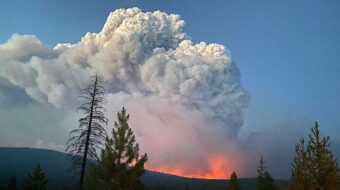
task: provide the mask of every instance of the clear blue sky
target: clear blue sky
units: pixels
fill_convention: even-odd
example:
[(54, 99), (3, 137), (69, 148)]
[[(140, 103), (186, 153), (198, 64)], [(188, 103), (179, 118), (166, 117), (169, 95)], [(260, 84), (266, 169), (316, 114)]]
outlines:
[(13, 33), (28, 34), (34, 34), (45, 43), (52, 45), (61, 42), (77, 42), (87, 32), (95, 32), (100, 31), (109, 13), (117, 8), (124, 8), (136, 6), (145, 11), (161, 10), (168, 13), (180, 14), (186, 22), (185, 32), (189, 34), (194, 42), (203, 41), (220, 43), (228, 47), (242, 74), (242, 83), (251, 96), (251, 102), (246, 114), (246, 126), (254, 125), (258, 128), (279, 124), (286, 118), (279, 115), (286, 115), (292, 110), (296, 113), (311, 120), (318, 120), (323, 130), (334, 138), (340, 134), (340, 13), (340, 1), (300, 0), (282, 1), (274, 0), (270, 1), (210, 0), (201, 1), (177, 0), (146, 0), (142, 1), (132, 0), (101, 0), (97, 1), (81, 0), (43, 0), (39, 1), (21, 0), (0, 0), (0, 43), (5, 42)]

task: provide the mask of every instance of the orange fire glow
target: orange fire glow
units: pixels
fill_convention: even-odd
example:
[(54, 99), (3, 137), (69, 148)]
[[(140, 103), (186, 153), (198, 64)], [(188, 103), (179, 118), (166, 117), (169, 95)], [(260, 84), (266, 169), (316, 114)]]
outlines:
[[(232, 171), (225, 158), (221, 156), (215, 156), (217, 157), (212, 157), (209, 161), (209, 171), (198, 171), (200, 170), (194, 171), (190, 171), (186, 170), (185, 166), (171, 167), (165, 165), (157, 167), (152, 167), (148, 166), (147, 169), (150, 170), (159, 172), (164, 173), (175, 175), (192, 178), (196, 178), (215, 179), (224, 179), (229, 178), (229, 176)], [(199, 166), (196, 167), (199, 169)]]

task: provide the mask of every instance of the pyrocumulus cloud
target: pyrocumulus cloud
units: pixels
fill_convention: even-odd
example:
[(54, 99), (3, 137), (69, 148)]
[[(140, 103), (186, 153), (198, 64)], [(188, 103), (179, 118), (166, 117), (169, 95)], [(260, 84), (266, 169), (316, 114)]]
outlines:
[(87, 83), (89, 75), (98, 73), (104, 77), (106, 87), (108, 91), (108, 116), (113, 122), (115, 114), (122, 106), (126, 106), (131, 116), (131, 126), (135, 131), (142, 150), (148, 153), (149, 157), (148, 168), (182, 175), (200, 177), (224, 177), (234, 168), (245, 166), (248, 162), (239, 149), (237, 134), (243, 123), (243, 112), (248, 104), (248, 96), (240, 82), (240, 74), (228, 50), (221, 44), (193, 43), (183, 31), (185, 23), (179, 16), (158, 11), (152, 12), (143, 12), (137, 8), (130, 9), (118, 9), (110, 14), (102, 30), (97, 33), (87, 33), (77, 44), (58, 44), (54, 47), (47, 46), (34, 36), (14, 34), (8, 41), (0, 46), (0, 76), (7, 79), (11, 83), (24, 89), (27, 95), (39, 102), (51, 104), (60, 109), (74, 109), (77, 104), (76, 98), (79, 92)]

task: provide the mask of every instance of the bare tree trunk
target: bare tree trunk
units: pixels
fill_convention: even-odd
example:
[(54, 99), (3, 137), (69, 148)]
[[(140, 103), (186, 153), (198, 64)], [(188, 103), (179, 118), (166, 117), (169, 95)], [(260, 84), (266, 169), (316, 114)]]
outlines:
[(84, 183), (86, 175), (87, 164), (92, 161), (98, 159), (97, 150), (101, 148), (104, 144), (107, 135), (103, 125), (106, 125), (108, 120), (105, 116), (104, 111), (105, 111), (104, 104), (106, 104), (105, 93), (105, 88), (102, 86), (103, 80), (102, 76), (94, 75), (90, 77), (89, 85), (81, 91), (82, 93), (79, 97), (83, 99), (83, 103), (79, 106), (77, 110), (84, 112), (84, 116), (78, 120), (79, 124), (78, 128), (72, 130), (69, 134), (70, 136), (67, 142), (67, 146), (65, 151), (69, 154), (72, 161), (72, 167), (70, 168), (78, 173), (78, 175), (80, 171), (79, 186), (77, 189), (82, 190), (84, 189)]
[(97, 86), (97, 77), (96, 75), (95, 81), (93, 93), (91, 103), (91, 109), (89, 121), (89, 125), (88, 126), (86, 140), (84, 153), (82, 162), (81, 169), (79, 185), (79, 190), (82, 190), (83, 188), (84, 181), (85, 175), (86, 166), (87, 158), (89, 143), (90, 136), (91, 132), (91, 127), (93, 115), (93, 107), (95, 99), (95, 97)]

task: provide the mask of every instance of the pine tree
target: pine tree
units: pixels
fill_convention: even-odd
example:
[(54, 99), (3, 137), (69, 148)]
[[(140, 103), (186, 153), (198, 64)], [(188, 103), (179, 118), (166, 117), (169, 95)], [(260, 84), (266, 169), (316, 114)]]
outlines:
[(16, 176), (12, 176), (9, 181), (5, 186), (5, 190), (18, 190), (17, 185), (17, 183)]
[(40, 165), (37, 165), (37, 166), (33, 168), (32, 174), (29, 174), (27, 179), (26, 182), (26, 189), (29, 190), (46, 190), (46, 185), (48, 182), (48, 180), (43, 171), (41, 170)]
[(235, 172), (233, 171), (230, 177), (229, 183), (226, 189), (227, 190), (241, 190), (238, 180), (238, 178)]
[(262, 156), (261, 156), (259, 161), (258, 162), (258, 166), (257, 171), (258, 175), (258, 179), (263, 179), (266, 171), (266, 169), (264, 165), (265, 161), (264, 161)]
[(263, 189), (273, 190), (277, 189), (274, 183), (274, 179), (272, 178), (270, 173), (266, 170), (265, 172), (264, 179), (264, 186), (265, 188)]
[(107, 119), (103, 112), (105, 110), (103, 106), (106, 102), (105, 95), (105, 90), (103, 86), (102, 87), (103, 80), (101, 76), (96, 75), (90, 77), (90, 81), (88, 87), (82, 90), (83, 94), (79, 97), (85, 100), (84, 103), (77, 109), (84, 113), (84, 117), (79, 119), (79, 126), (77, 129), (70, 131), (70, 136), (66, 150), (71, 156), (73, 163), (73, 167), (72, 169), (76, 171), (80, 170), (79, 190), (83, 189), (85, 174), (87, 166), (87, 162), (91, 160), (98, 160), (97, 150), (101, 148), (107, 136), (105, 129), (104, 130), (103, 125), (107, 123)]
[(88, 180), (89, 189), (98, 190), (116, 189), (121, 190), (139, 190), (144, 189), (140, 179), (141, 175), (145, 172), (144, 165), (147, 160), (147, 155), (139, 156), (139, 146), (135, 141), (135, 136), (128, 124), (129, 116), (126, 112), (125, 107), (117, 114), (118, 122), (115, 122), (114, 127), (112, 130), (112, 138), (107, 138), (105, 148), (102, 152), (100, 161), (98, 164), (91, 166), (90, 173)]
[(306, 150), (305, 140), (302, 137), (299, 142), (295, 147), (295, 151), (296, 155), (294, 158), (292, 165), (293, 166), (292, 177), (292, 184), (290, 185), (290, 189), (296, 189), (307, 190), (311, 189), (311, 182), (310, 184), (311, 179), (311, 175), (308, 169), (312, 167), (311, 163), (310, 158)]
[(258, 174), (256, 186), (256, 190), (275, 190), (276, 188), (274, 181), (264, 165), (265, 163), (262, 156), (261, 157), (258, 163), (258, 167), (257, 170)]
[(264, 190), (263, 186), (264, 176), (266, 169), (264, 165), (264, 161), (262, 156), (261, 155), (259, 162), (258, 160), (257, 173), (258, 173), (256, 186), (256, 190)]
[(336, 190), (340, 189), (340, 185), (339, 180), (340, 173), (339, 168), (337, 162), (332, 153), (330, 149), (330, 137), (320, 137), (320, 133), (318, 124), (319, 123), (315, 122), (315, 126), (309, 130), (312, 132), (308, 135), (309, 139), (308, 144), (306, 145), (303, 138), (300, 140), (299, 144), (296, 145), (295, 150), (296, 154), (293, 162), (292, 179), (292, 189), (310, 190)]

